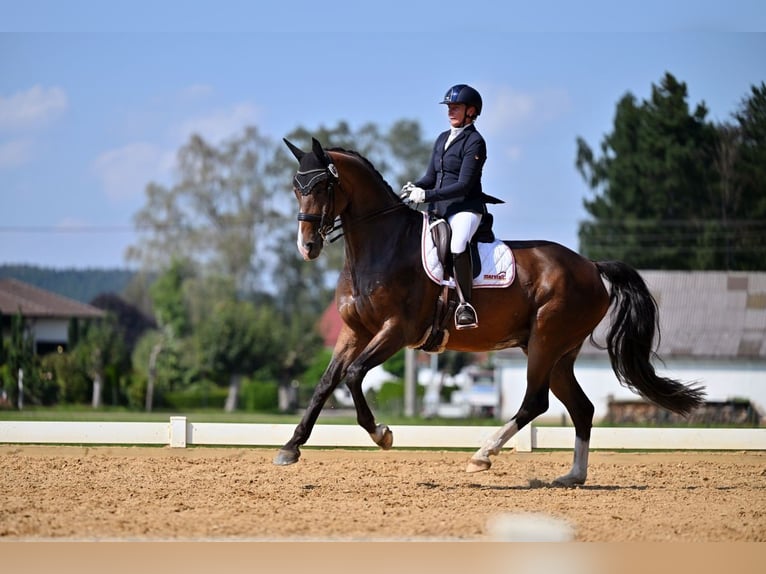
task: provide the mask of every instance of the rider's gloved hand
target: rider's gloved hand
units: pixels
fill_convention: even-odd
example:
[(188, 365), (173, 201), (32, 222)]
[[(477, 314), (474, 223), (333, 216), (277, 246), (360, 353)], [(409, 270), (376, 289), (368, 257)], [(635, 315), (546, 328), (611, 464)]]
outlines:
[(423, 203), (425, 200), (425, 190), (419, 187), (413, 186), (409, 190), (409, 200), (414, 203)]
[(411, 182), (407, 182), (402, 188), (400, 192), (400, 196), (403, 200), (404, 199), (408, 197), (411, 191), (415, 186)]

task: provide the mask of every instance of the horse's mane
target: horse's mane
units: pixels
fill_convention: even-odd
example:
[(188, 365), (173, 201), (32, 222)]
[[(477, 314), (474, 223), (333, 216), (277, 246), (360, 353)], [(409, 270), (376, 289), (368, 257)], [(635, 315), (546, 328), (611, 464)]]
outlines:
[(362, 161), (374, 174), (386, 190), (394, 197), (401, 202), (401, 199), (394, 191), (382, 175), (372, 163), (371, 161), (358, 152), (353, 150), (349, 150), (339, 147), (332, 147), (325, 150), (328, 151), (337, 152), (353, 156)]

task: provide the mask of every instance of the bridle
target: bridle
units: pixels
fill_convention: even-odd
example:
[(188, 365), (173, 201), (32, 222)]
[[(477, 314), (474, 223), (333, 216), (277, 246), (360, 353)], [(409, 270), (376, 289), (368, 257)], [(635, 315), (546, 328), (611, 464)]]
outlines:
[[(324, 182), (324, 190), (329, 198), (322, 210), (321, 215), (301, 212), (297, 214), (297, 220), (307, 222), (318, 223), (318, 233), (325, 241), (330, 234), (343, 228), (339, 218), (334, 217), (335, 197), (335, 190), (340, 187), (340, 183), (338, 171), (334, 163), (328, 159), (327, 167), (297, 172), (294, 178), (295, 187), (303, 197), (310, 195), (316, 186)], [(409, 209), (404, 203), (398, 202), (368, 214), (351, 222), (347, 222), (347, 228), (401, 208), (403, 207)], [(337, 241), (343, 234), (342, 232), (329, 239), (330, 244)]]
[(297, 216), (298, 221), (318, 223), (318, 232), (324, 241), (330, 233), (341, 227), (335, 220), (334, 214), (335, 194), (335, 188), (339, 183), (339, 176), (336, 166), (329, 161), (327, 167), (302, 171), (298, 171), (294, 177), (294, 182), (301, 195), (305, 197), (311, 194), (315, 186), (324, 180), (325, 184), (324, 190), (329, 199), (324, 206), (321, 215), (299, 212)]

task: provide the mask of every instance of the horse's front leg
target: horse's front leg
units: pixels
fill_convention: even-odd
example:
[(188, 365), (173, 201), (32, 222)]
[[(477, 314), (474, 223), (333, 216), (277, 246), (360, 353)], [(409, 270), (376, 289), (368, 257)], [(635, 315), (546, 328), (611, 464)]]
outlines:
[(367, 431), (375, 444), (379, 445), (382, 449), (387, 450), (393, 447), (393, 433), (387, 425), (383, 424), (376, 424), (375, 418), (366, 400), (362, 387), (362, 382), (367, 371), (362, 372), (358, 372), (350, 368), (347, 378), (347, 383), (353, 399), (357, 414), (357, 421), (359, 425)]
[(334, 355), (327, 368), (320, 379), (304, 414), (294, 431), (292, 438), (279, 450), (272, 462), (276, 465), (289, 465), (297, 462), (300, 457), (300, 446), (306, 443), (311, 433), (322, 408), (330, 394), (336, 387), (343, 375), (346, 362)]

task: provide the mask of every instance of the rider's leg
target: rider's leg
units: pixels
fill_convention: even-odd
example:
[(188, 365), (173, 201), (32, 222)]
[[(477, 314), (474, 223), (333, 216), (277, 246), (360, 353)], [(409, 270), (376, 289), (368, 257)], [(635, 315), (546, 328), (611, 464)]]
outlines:
[(459, 212), (450, 217), (449, 221), (452, 229), (451, 250), (453, 257), (453, 263), (456, 287), (457, 292), (460, 302), (455, 314), (456, 329), (470, 329), (478, 326), (478, 320), (476, 312), (471, 303), (473, 277), (470, 253), (468, 249), (468, 243), (478, 228), (481, 221), (481, 214), (470, 212)]

